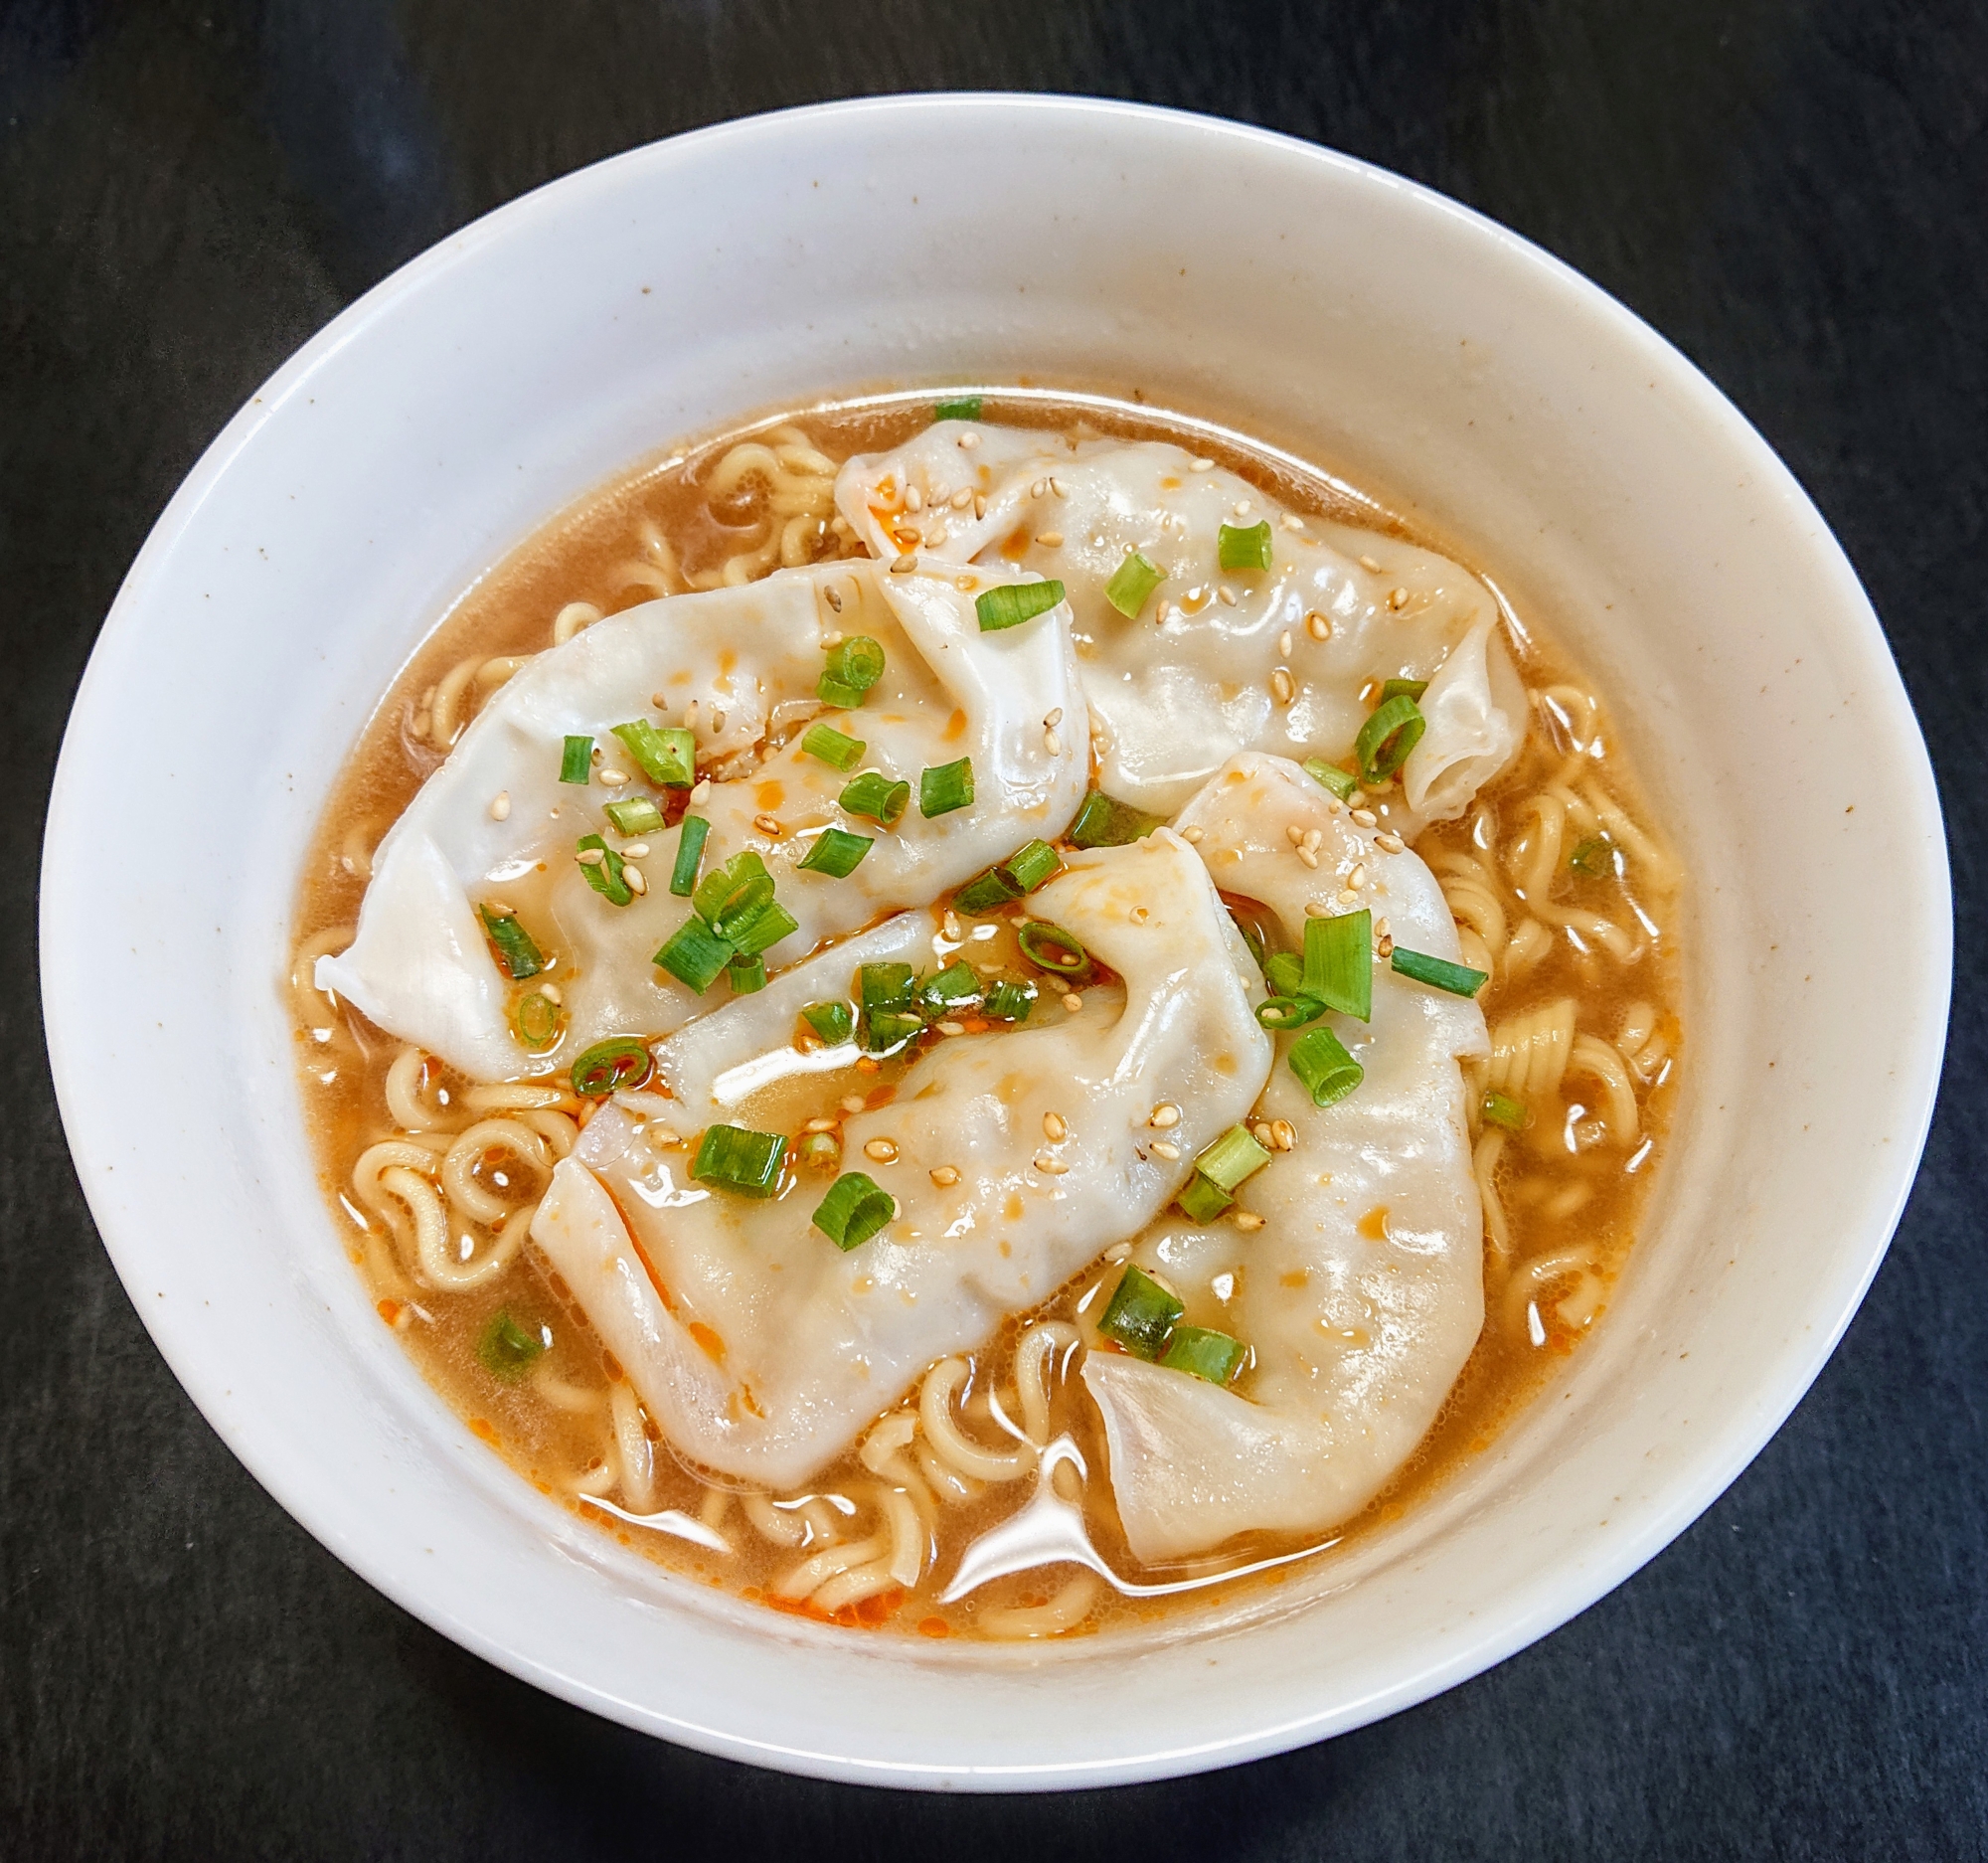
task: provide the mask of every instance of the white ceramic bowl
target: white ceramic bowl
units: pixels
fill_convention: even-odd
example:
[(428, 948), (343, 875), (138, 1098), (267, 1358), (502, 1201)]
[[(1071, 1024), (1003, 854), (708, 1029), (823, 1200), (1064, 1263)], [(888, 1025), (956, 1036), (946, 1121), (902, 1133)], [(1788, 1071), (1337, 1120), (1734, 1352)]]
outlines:
[[(446, 1635), (570, 1700), (691, 1746), (800, 1772), (912, 1785), (988, 1788), (1111, 1782), (1218, 1766), (1355, 1727), (1475, 1673), (1569, 1618), (1655, 1554), (1736, 1477), (1815, 1377), (1880, 1261), (1916, 1165), (1942, 1048), (1951, 938), (1943, 838), (1924, 750), (1872, 611), (1817, 512), (1755, 432), (1677, 353), (1605, 295), (1510, 234), (1405, 182), (1311, 147), (1214, 121), (1081, 100), (957, 96), (856, 103), (728, 124), (605, 162), (494, 213), (396, 274), (306, 345), (232, 422), (173, 500), (129, 575), (88, 667), (58, 773), (43, 876), (43, 977), (56, 1082), (79, 1172), (124, 1284), (178, 1377), (246, 1465), (328, 1549)], [(394, 671), (455, 593), (549, 513), (640, 454), (739, 415), (871, 385), (1027, 379), (1118, 385), (1314, 449), (1416, 502), (1465, 553), (1561, 619), (1570, 646), (1603, 681), (1693, 878), (1687, 1065), (1668, 1165), (1614, 1305), (1565, 1377), (1458, 1479), (1347, 1563), (1326, 1562), (1226, 1626), (1138, 1631), (1017, 1651), (830, 1631), (669, 1580), (545, 1500), (465, 1432), (374, 1317), (333, 1230), (303, 1141), (279, 980), (294, 879), (326, 786)], [(97, 856), (114, 823), (114, 879)]]

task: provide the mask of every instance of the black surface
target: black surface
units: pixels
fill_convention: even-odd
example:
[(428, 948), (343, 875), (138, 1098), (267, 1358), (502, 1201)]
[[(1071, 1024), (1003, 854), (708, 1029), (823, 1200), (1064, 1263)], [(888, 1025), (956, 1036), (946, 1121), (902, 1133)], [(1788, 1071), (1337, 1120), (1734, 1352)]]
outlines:
[(1807, 1402), (1736, 1488), (1654, 1565), (1557, 1635), (1446, 1697), (1338, 1742), (1195, 1781), (1032, 1800), (938, 1801), (789, 1780), (671, 1750), (541, 1697), (426, 1631), (354, 1579), (263, 1496), (197, 1416), (152, 1349), (94, 1238), (56, 1123), (37, 1019), (31, 904), (42, 810), (67, 707), (99, 620), (156, 512), (237, 404), (344, 301), (447, 230), (539, 181), (634, 143), (725, 116), (859, 91), (974, 85), (1106, 92), (1229, 114), (1333, 144), (1434, 184), (1531, 236), (1600, 281), (1684, 347), (1761, 427), (1817, 498), (1872, 590), (1934, 747), (1953, 837), (1962, 971), (1983, 937), (1984, 481), (1987, 477), (1988, 18), (1980, 8), (1555, 0), (1351, 6), (778, 4), (557, 5), (557, 0), (218, 0), (210, 7), (13, 0), (0, 11), (0, 737), (11, 806), (0, 817), (0, 1059), (7, 1113), (0, 1157), (0, 1856), (454, 1857), (1141, 1853), (1165, 1857), (1964, 1857), (1988, 1854), (1988, 1311), (1978, 1109), (1988, 1068), (1979, 990), (1962, 990), (1940, 1113), (1913, 1203), (1868, 1302)]

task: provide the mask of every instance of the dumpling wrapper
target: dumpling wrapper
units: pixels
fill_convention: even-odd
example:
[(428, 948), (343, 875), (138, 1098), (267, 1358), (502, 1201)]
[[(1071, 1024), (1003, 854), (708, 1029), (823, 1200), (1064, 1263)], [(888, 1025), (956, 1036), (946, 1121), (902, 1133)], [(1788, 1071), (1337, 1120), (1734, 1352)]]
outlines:
[[(1286, 1063), (1295, 1036), (1284, 1035), (1257, 1116), (1290, 1120), (1298, 1142), (1242, 1186), (1238, 1202), (1267, 1219), (1259, 1232), (1163, 1220), (1139, 1240), (1133, 1259), (1175, 1287), (1191, 1322), (1231, 1333), (1255, 1349), (1246, 1395), (1125, 1355), (1091, 1350), (1080, 1374), (1103, 1418), (1113, 1493), (1132, 1551), (1144, 1562), (1181, 1560), (1247, 1530), (1317, 1533), (1357, 1513), (1401, 1467), (1423, 1440), (1482, 1328), (1482, 1213), (1472, 1167), (1460, 1058), (1489, 1052), (1483, 1015), (1475, 1003), (1408, 980), (1376, 961), (1371, 1026), (1337, 1015), (1326, 1018), (1367, 1072), (1351, 1096), (1318, 1109)], [(1199, 846), (1218, 885), (1268, 906), (1297, 944), (1308, 899), (1341, 911), (1334, 897), (1356, 862), (1369, 870), (1364, 898), (1401, 945), (1456, 961), (1457, 933), (1434, 877), (1413, 853), (1386, 854), (1298, 768), (1277, 758), (1239, 757), (1189, 805), (1180, 822), (1205, 831)], [(1285, 829), (1321, 830), (1317, 873), (1295, 860)]]
[[(1224, 467), (1193, 471), (1194, 456), (1170, 442), (1098, 439), (1075, 445), (1040, 431), (945, 420), (891, 452), (850, 458), (837, 478), (837, 506), (870, 548), (889, 558), (908, 548), (962, 562), (1016, 565), (1064, 582), (1072, 605), (1084, 690), (1111, 746), (1102, 759), (1101, 787), (1134, 805), (1170, 816), (1231, 757), (1245, 750), (1345, 759), (1370, 709), (1359, 696), (1370, 681), (1398, 677), (1427, 680), (1427, 730), (1403, 774), (1406, 805), (1392, 799), (1386, 825), (1410, 839), (1426, 821), (1454, 817), (1517, 751), (1526, 727), (1525, 694), (1501, 631), (1496, 596), (1458, 564), (1381, 533), (1304, 517), (1301, 530), (1286, 528), (1284, 508)], [(1105, 600), (1105, 586), (1135, 548), (1167, 576), (1133, 620)], [(1273, 564), (1268, 573), (1220, 570), (1219, 530), (1269, 521)], [(1296, 691), (1288, 707), (1275, 702), (1270, 677), (1279, 666), (1290, 672)], [(960, 488), (984, 496), (984, 517), (949, 505)], [(1330, 619), (1330, 637), (1321, 643), (1306, 628), (1312, 612)], [(909, 511), (905, 495), (915, 488), (920, 509)], [(1287, 630), (1293, 645), (1287, 661), (1278, 648)]]
[[(1040, 1303), (1109, 1245), (1138, 1233), (1179, 1192), (1195, 1152), (1243, 1114), (1267, 1077), (1271, 1045), (1252, 1017), (1255, 969), (1202, 864), (1186, 843), (1164, 830), (1133, 846), (1082, 854), (1031, 900), (1032, 913), (1060, 923), (1123, 977), (1124, 991), (1094, 986), (1076, 1015), (1050, 995), (1022, 1028), (948, 1038), (911, 1067), (892, 1101), (845, 1120), (843, 1168), (864, 1170), (899, 1200), (897, 1221), (846, 1255), (810, 1223), (831, 1179), (807, 1173), (782, 1197), (764, 1202), (708, 1189), (688, 1179), (689, 1150), (652, 1142), (619, 1108), (603, 1108), (557, 1171), (531, 1231), (674, 1446), (696, 1463), (781, 1492), (824, 1467), (933, 1360), (984, 1343), (1008, 1314)], [(917, 913), (810, 959), (760, 993), (713, 1013), (659, 1046), (663, 1081), (681, 1092), (684, 1140), (710, 1119), (750, 1124), (716, 1089), (732, 1072), (789, 1041), (802, 1003), (847, 992), (853, 965), (892, 950), (909, 960), (932, 929)], [(1162, 1101), (1182, 1107), (1175, 1161), (1154, 1153), (1147, 1118)], [(896, 1162), (872, 1163), (862, 1148), (879, 1137), (898, 1145)], [(1068, 1138), (1051, 1144), (1042, 1123), (1051, 1110), (1068, 1120)], [(946, 1164), (961, 1174), (953, 1188), (934, 1187), (929, 1171)], [(848, 1075), (823, 1088), (823, 1105), (848, 1089)], [(1038, 1156), (1068, 1165), (1060, 1174), (1036, 1167)]]
[[(765, 953), (773, 969), (896, 909), (923, 905), (1034, 836), (1055, 837), (1071, 820), (1086, 789), (1086, 723), (1064, 606), (1007, 631), (980, 632), (974, 593), (1017, 575), (929, 563), (904, 575), (858, 560), (781, 573), (749, 586), (661, 599), (610, 616), (531, 660), (493, 695), (380, 845), (352, 946), (320, 961), (315, 976), (383, 1028), (482, 1082), (545, 1074), (604, 1036), (664, 1034), (725, 998), (723, 980), (701, 999), (651, 960), (691, 908), (668, 890), (680, 829), (643, 834), (646, 894), (619, 908), (588, 887), (574, 857), (579, 837), (597, 832), (616, 850), (627, 844), (602, 813), (610, 799), (656, 795), (610, 728), (637, 718), (680, 726), (695, 699), (700, 760), (723, 759), (709, 798), (692, 811), (711, 821), (702, 872), (747, 847), (759, 852), (800, 929)], [(543, 950), (554, 953), (570, 1025), (557, 1057), (535, 1055), (517, 1040), (507, 1011), (516, 989), (492, 958), (475, 908), (493, 900), (511, 908)], [(825, 634), (870, 635), (885, 648), (886, 673), (858, 711), (823, 715), (868, 748), (847, 773), (800, 750), (802, 733), (762, 758), (767, 731), (815, 714)], [(911, 783), (912, 801), (894, 829), (840, 811), (836, 797), (865, 768)], [(926, 821), (917, 807), (920, 770), (971, 757), (975, 803)], [(821, 830), (835, 825), (875, 839), (849, 878), (796, 870)], [(566, 735), (592, 735), (603, 754), (585, 786), (558, 781)], [(1042, 720), (1060, 708), (1062, 745), (1053, 752)], [(764, 814), (782, 824), (777, 838), (754, 824)], [(604, 769), (631, 777), (613, 788), (598, 779)], [(510, 799), (505, 820), (490, 813), (500, 792)]]

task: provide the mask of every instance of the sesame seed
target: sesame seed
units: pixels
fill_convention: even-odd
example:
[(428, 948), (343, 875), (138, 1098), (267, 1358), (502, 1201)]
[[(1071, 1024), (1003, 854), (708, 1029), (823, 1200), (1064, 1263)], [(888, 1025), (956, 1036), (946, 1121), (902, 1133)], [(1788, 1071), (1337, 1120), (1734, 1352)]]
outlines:
[(859, 1113), (865, 1110), (868, 1102), (864, 1096), (852, 1095), (843, 1099), (840, 1102), (842, 1111), (849, 1114)]
[(1373, 828), (1378, 825), (1378, 818), (1372, 810), (1362, 807), (1356, 807), (1351, 810), (1351, 819), (1362, 827)]
[(1059, 531), (1048, 531), (1038, 535), (1035, 541), (1039, 547), (1055, 549), (1061, 547), (1064, 541), (1063, 534)]
[(899, 1155), (899, 1149), (894, 1141), (881, 1136), (868, 1140), (863, 1147), (865, 1156), (879, 1163), (895, 1162)]
[(699, 722), (700, 702), (697, 698), (693, 698), (686, 707), (685, 716), (685, 727), (695, 730)]
[(912, 554), (907, 553), (898, 557), (891, 566), (891, 574), (909, 574), (916, 568), (916, 557)]
[(510, 799), (508, 791), (500, 791), (493, 799), (489, 808), (491, 818), (498, 821), (506, 820), (510, 812)]
[(1065, 995), (1062, 999), (1063, 1005), (1068, 1012), (1075, 1013), (1080, 1010), (1082, 1006), (1082, 997), (1074, 991)]
[(1238, 605), (1238, 597), (1230, 588), (1223, 586), (1217, 590), (1217, 598), (1225, 604), (1234, 607)]
[(1302, 532), (1304, 527), (1301, 519), (1292, 514), (1285, 513), (1281, 520), (1283, 528), (1292, 532)]
[(1190, 844), (1199, 844), (1205, 837), (1205, 830), (1198, 826), (1191, 826), (1185, 829), (1181, 830), (1182, 838)]
[(1377, 836), (1376, 845), (1384, 851), (1394, 855), (1404, 851), (1405, 844), (1401, 837), (1391, 832), (1383, 832)]
[(974, 498), (973, 507), (977, 518), (984, 518), (986, 511), (986, 498), (984, 494), (976, 493)]
[(839, 592), (833, 589), (829, 589), (824, 592), (826, 600), (832, 611), (839, 614), (843, 608), (843, 599)]
[(1384, 917), (1376, 919), (1373, 930), (1378, 937), (1388, 937), (1392, 934), (1390, 921)]
[(974, 491), (969, 487), (962, 487), (954, 493), (948, 501), (950, 508), (956, 510), (964, 510), (972, 504)]
[(1309, 870), (1316, 870), (1319, 864), (1318, 855), (1314, 850), (1300, 846), (1296, 850), (1299, 859)]
[(492, 899), (484, 902), (486, 909), (494, 916), (502, 918), (511, 918), (516, 916), (514, 908), (506, 902)]
[(579, 864), (593, 866), (601, 864), (604, 858), (603, 850), (598, 849), (585, 849), (579, 852), (576, 857)]
[(1408, 589), (1398, 587), (1389, 593), (1388, 602), (1391, 609), (1398, 611), (1406, 606), (1409, 598)]
[(949, 527), (942, 518), (928, 529), (921, 540), (926, 549), (935, 550), (943, 546), (949, 535)]
[(1288, 659), (1291, 655), (1293, 648), (1293, 636), (1291, 630), (1286, 629), (1281, 632), (1278, 642), (1278, 650), (1281, 657)]
[(961, 593), (972, 593), (977, 587), (977, 579), (969, 574), (961, 574), (954, 579), (954, 585)]
[(1270, 1147), (1272, 1140), (1271, 1127), (1267, 1121), (1257, 1120), (1250, 1123), (1249, 1130), (1252, 1137), (1266, 1148)]
[(1045, 1152), (1036, 1155), (1032, 1161), (1033, 1168), (1048, 1175), (1061, 1175), (1067, 1173), (1069, 1166), (1061, 1160)]
[(1280, 1118), (1271, 1122), (1271, 1131), (1274, 1148), (1280, 1151), (1289, 1151), (1294, 1148), (1296, 1139), (1295, 1129), (1290, 1121)]
[(1190, 465), (1190, 471), (1196, 473), (1202, 473), (1213, 469), (1215, 462), (1209, 458), (1195, 458)]
[(1293, 702), (1295, 694), (1294, 682), (1288, 670), (1280, 666), (1273, 669), (1270, 678), (1270, 685), (1273, 696), (1278, 704), (1288, 706)]
[(1316, 640), (1323, 641), (1329, 638), (1331, 633), (1331, 623), (1329, 617), (1317, 610), (1309, 611), (1306, 617), (1307, 632)]
[(908, 486), (904, 500), (905, 509), (914, 513), (922, 509), (923, 501), (921, 490), (915, 486)]
[(1120, 1264), (1129, 1258), (1133, 1251), (1133, 1244), (1129, 1242), (1122, 1242), (1113, 1245), (1104, 1252), (1103, 1261), (1113, 1265)]
[(1314, 852), (1318, 851), (1323, 839), (1322, 829), (1312, 828), (1305, 831), (1302, 841), (1304, 847)]
[(621, 850), (624, 860), (645, 858), (650, 852), (647, 842), (637, 841), (628, 844)]
[(702, 778), (690, 789), (689, 800), (696, 805), (708, 801), (712, 791), (712, 781), (708, 778)]
[(971, 449), (980, 443), (978, 432), (967, 431), (959, 435), (956, 443), (963, 449)]
[(1065, 708), (1056, 707), (1043, 718), (1043, 724), (1046, 729), (1054, 729), (1060, 725), (1065, 715)]
[(638, 896), (646, 895), (646, 881), (640, 869), (634, 865), (623, 862), (622, 878), (631, 891)]
[(1179, 1147), (1166, 1140), (1155, 1140), (1150, 1143), (1150, 1150), (1156, 1155), (1170, 1161), (1178, 1160), (1180, 1153)]
[(807, 1120), (802, 1128), (804, 1133), (809, 1134), (832, 1131), (836, 1129), (839, 1122), (833, 1118), (819, 1117)]
[(1395, 942), (1391, 935), (1384, 935), (1378, 941), (1378, 954), (1385, 958), (1391, 956), (1395, 948)]
[(947, 1165), (932, 1169), (929, 1173), (930, 1180), (934, 1186), (943, 1189), (955, 1186), (960, 1180), (960, 1172), (954, 1167)]
[(1371, 574), (1378, 575), (1382, 573), (1382, 566), (1370, 556), (1363, 555), (1358, 558), (1359, 565)]
[(1285, 831), (1287, 839), (1293, 847), (1301, 846), (1304, 838), (1304, 831), (1297, 823), (1287, 824)]
[(753, 817), (754, 826), (767, 835), (777, 837), (782, 831), (780, 822), (770, 814), (760, 813)]
[(842, 645), (845, 637), (840, 630), (832, 630), (822, 635), (820, 645), (826, 651)]
[(1068, 1137), (1068, 1125), (1062, 1115), (1053, 1110), (1045, 1112), (1042, 1123), (1045, 1135), (1053, 1144), (1062, 1142)]
[(1030, 497), (1039, 499), (1046, 495), (1048, 488), (1048, 481), (1044, 478), (1040, 478), (1033, 482), (1030, 488)]
[(550, 983), (540, 983), (538, 987), (538, 993), (542, 995), (556, 1006), (560, 1006), (563, 1002), (563, 997), (558, 987)]
[(1069, 494), (1068, 490), (1060, 478), (1053, 476), (1048, 480), (1050, 488), (1054, 495), (1060, 498), (1067, 498)]
[(627, 773), (615, 768), (604, 767), (597, 772), (602, 785), (613, 787), (625, 785), (629, 779)]
[(661, 693), (652, 693), (650, 702), (653, 709), (666, 714), (668, 710), (668, 701), (665, 695)]
[(1329, 916), (1325, 905), (1315, 900), (1305, 902), (1304, 910), (1306, 917), (1321, 918)]
[(1349, 906), (1356, 906), (1359, 902), (1359, 896), (1357, 892), (1349, 888), (1340, 891), (1337, 896), (1338, 903)]
[(1063, 745), (1059, 735), (1054, 729), (1046, 729), (1044, 733), (1044, 747), (1046, 754), (1052, 758), (1060, 758), (1063, 752)]
[(950, 1020), (944, 1020), (933, 1025), (941, 1035), (950, 1036), (962, 1035), (966, 1032), (963, 1024)]
[(1177, 1124), (1182, 1116), (1180, 1106), (1171, 1102), (1160, 1102), (1149, 1116), (1147, 1124), (1157, 1129), (1167, 1129)]
[(954, 912), (948, 908), (943, 917), (942, 930), (944, 937), (951, 942), (958, 943), (962, 938), (962, 929)]
[(1163, 598), (1158, 604), (1155, 613), (1157, 623), (1163, 624), (1171, 618), (1175, 610), (1172, 602)]
[(1245, 498), (1236, 502), (1233, 508), (1234, 515), (1240, 517), (1246, 516), (1251, 508), (1251, 501)]
[(1235, 1216), (1235, 1227), (1246, 1233), (1253, 1233), (1263, 1228), (1266, 1219), (1256, 1213), (1248, 1211), (1238, 1211)]

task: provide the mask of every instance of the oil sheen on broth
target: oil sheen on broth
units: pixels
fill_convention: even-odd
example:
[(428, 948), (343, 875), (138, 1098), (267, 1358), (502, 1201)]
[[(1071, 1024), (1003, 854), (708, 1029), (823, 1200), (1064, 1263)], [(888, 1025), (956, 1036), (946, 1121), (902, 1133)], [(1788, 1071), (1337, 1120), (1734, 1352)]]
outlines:
[[(1262, 1583), (1392, 1517), (1479, 1450), (1602, 1315), (1663, 1138), (1679, 1052), (1678, 870), (1649, 820), (1598, 696), (1537, 632), (1379, 505), (1278, 452), (1139, 406), (1018, 393), (962, 409), (896, 395), (775, 420), (651, 463), (557, 518), (462, 598), (392, 686), (332, 793), (300, 887), (291, 992), (314, 1145), (376, 1310), (470, 1427), (547, 1494), (675, 1570), (782, 1609), (850, 1625), (1005, 1639), (1076, 1634)], [(455, 1065), (410, 1038), (388, 975), (368, 1016), (317, 977), (327, 953), (368, 979), (354, 932), (381, 839), (532, 657), (641, 603), (820, 570), (798, 650), (834, 674), (842, 614), (943, 658), (1008, 653), (949, 716), (848, 691), (742, 723), (645, 689), (630, 714), (697, 735), (696, 787), (654, 782), (612, 735), (582, 746), (565, 841), (633, 802), (575, 862), (515, 861), (470, 888), (501, 983), (507, 922), (538, 933), (549, 968), (502, 986), (503, 1027), (458, 1015)], [(707, 1221), (703, 1261), (757, 1248), (755, 1272), (867, 1314), (863, 1240), (844, 1253), (805, 1216), (856, 1171), (894, 1200), (895, 1228), (943, 1221), (975, 1170), (960, 1108), (1000, 1101), (1039, 1204), (984, 1213), (1049, 1238), (960, 1284), (957, 1346), (853, 1388), (843, 1366), (801, 1366), (792, 1399), (827, 1413), (829, 1449), (765, 1417), (658, 1241)], [(806, 920), (758, 972), (749, 953), (693, 999), (661, 969), (633, 996), (602, 991), (607, 949), (556, 951), (552, 928), (590, 910), (616, 932), (669, 902), (685, 816), (721, 815), (733, 790), (751, 819), (717, 824), (698, 878), (753, 847)], [(870, 841), (852, 875), (794, 869), (795, 770), (820, 764), (831, 796), (895, 743), (911, 786), (984, 729), (976, 801), (926, 817), (920, 792), (895, 827), (843, 808), (833, 820)], [(608, 1234), (646, 1278), (609, 1332), (654, 1297), (701, 1352), (673, 1430), (594, 1323), (610, 1295), (561, 1273)], [(1148, 676), (1180, 640), (1233, 627), (1327, 537), (1344, 569), (1333, 605), (1306, 608), (1304, 588), (1183, 689)], [(1113, 1129), (1083, 1148), (1102, 1112), (1059, 1080), (999, 1078), (1003, 1042), (1049, 1071), (1096, 1052), (1139, 1079)], [(708, 1124), (786, 1139), (771, 1199), (690, 1175)], [(1241, 1428), (1284, 1491), (1221, 1493), (1203, 1517), (1173, 1501), (1165, 1463), (1235, 1460)], [(1394, 1224), (1406, 1241), (1449, 1234), (1449, 1280), (1414, 1281), (1402, 1312), (1426, 1362), (1387, 1364)], [(1320, 1413), (1381, 1391), (1414, 1426), (1365, 1469)], [(1304, 998), (1320, 981), (1362, 910), (1360, 967), (1372, 960), (1373, 1022)], [(1362, 1185), (1362, 1118), (1412, 1131), (1418, 1162), (1392, 1201)], [(600, 1035), (638, 1038), (633, 1089), (583, 1098), (569, 1069)], [(1360, 778), (1403, 749), (1368, 722), (1402, 700), (1450, 760)], [(1142, 1036), (1127, 1013), (1184, 997), (1165, 955), (1200, 938), (1194, 1024)], [(924, 999), (863, 1005), (853, 966), (873, 951), (908, 952)], [(1061, 915), (1101, 929), (1075, 976), (1026, 928)], [(986, 613), (1050, 577), (1068, 602), (981, 636)], [(491, 834), (528, 800), (482, 786), (448, 832)], [(856, 1027), (800, 1019), (791, 978), (818, 938), (808, 973)], [(1082, 681), (1067, 706), (1004, 690), (1023, 667)], [(989, 810), (989, 776), (1011, 766), (1041, 828)], [(1054, 844), (1065, 872), (979, 875), (1036, 839)], [(1308, 1211), (1337, 1201), (1339, 1242), (1314, 1261)], [(1481, 738), (1485, 681), (1510, 698), (1507, 739)], [(1210, 737), (1143, 724), (1201, 704)], [(1337, 1100), (1333, 1071), (1352, 1050), (1368, 1076)], [(1097, 1230), (1114, 1197), (1138, 1218)], [(1403, 976), (1417, 949), (1450, 962)]]

